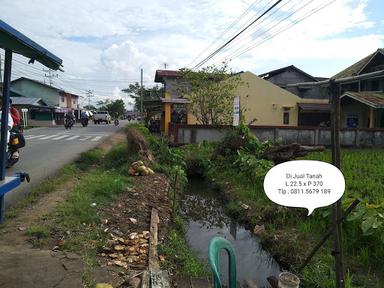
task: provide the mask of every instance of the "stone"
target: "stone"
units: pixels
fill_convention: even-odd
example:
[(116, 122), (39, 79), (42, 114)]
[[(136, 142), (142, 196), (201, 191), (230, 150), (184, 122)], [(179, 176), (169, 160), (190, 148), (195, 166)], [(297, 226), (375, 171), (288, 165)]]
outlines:
[(128, 283), (131, 287), (135, 288), (139, 288), (141, 284), (141, 279), (138, 277), (134, 277), (130, 279), (129, 279)]
[(121, 245), (115, 245), (114, 248), (114, 250), (119, 251), (125, 250), (125, 246)]
[(265, 228), (264, 224), (260, 225), (255, 225), (253, 232), (256, 235), (261, 235), (265, 232)]
[(245, 204), (240, 202), (240, 207), (245, 210), (249, 210), (250, 208), (251, 207)]

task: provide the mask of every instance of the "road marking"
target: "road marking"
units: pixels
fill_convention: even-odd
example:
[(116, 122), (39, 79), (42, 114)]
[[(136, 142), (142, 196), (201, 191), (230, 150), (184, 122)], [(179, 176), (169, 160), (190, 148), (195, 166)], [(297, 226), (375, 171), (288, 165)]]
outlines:
[(45, 137), (39, 139), (41, 140), (45, 140), (55, 137), (60, 136), (57, 134), (53, 135), (47, 136)]
[(83, 141), (85, 141), (90, 139), (91, 138), (93, 137), (91, 136), (86, 136), (83, 138), (78, 140)]
[(26, 140), (37, 138), (47, 136), (45, 135), (28, 135), (24, 137)]
[(54, 140), (59, 140), (67, 137), (71, 135), (66, 134), (68, 135), (64, 135), (51, 139)]
[(69, 138), (65, 139), (68, 140), (73, 140), (79, 137), (80, 137), (80, 135), (76, 135), (74, 136), (73, 136)]
[(90, 141), (98, 141), (104, 136), (97, 136), (95, 137)]

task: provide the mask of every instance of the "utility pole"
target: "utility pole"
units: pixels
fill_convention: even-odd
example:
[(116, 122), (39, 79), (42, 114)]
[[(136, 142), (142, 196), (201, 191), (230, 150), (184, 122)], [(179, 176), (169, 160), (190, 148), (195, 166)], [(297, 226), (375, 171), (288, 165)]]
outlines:
[(88, 108), (89, 110), (91, 105), (90, 104), (91, 97), (93, 97), (93, 90), (87, 90), (86, 92), (88, 99)]
[(144, 116), (143, 113), (143, 69), (141, 69), (141, 82), (140, 97), (140, 111), (142, 119), (142, 121)]
[[(340, 151), (340, 138), (339, 134), (340, 128), (340, 86), (336, 84), (335, 80), (331, 79), (329, 83), (330, 83), (330, 89), (332, 108), (332, 117), (331, 122), (332, 126), (331, 133), (332, 157), (332, 164), (341, 170)], [(332, 253), (335, 259), (336, 288), (345, 288), (343, 257), (342, 250), (342, 227), (340, 221), (342, 215), (341, 198), (332, 207), (332, 213), (333, 223), (336, 227), (334, 231), (334, 248)]]
[(167, 63), (164, 63), (164, 70), (168, 69), (167, 68)]
[(0, 83), (2, 83), (3, 82), (2, 77), (2, 62), (1, 53), (0, 56)]
[[(52, 69), (48, 69), (48, 70), (43, 69), (43, 72), (47, 72), (49, 74), (44, 74), (44, 78), (45, 77), (49, 79), (49, 85), (52, 86), (53, 84), (52, 78), (56, 78), (54, 77), (58, 78), (58, 74), (54, 74), (52, 71)], [(44, 82), (45, 84), (45, 81)]]

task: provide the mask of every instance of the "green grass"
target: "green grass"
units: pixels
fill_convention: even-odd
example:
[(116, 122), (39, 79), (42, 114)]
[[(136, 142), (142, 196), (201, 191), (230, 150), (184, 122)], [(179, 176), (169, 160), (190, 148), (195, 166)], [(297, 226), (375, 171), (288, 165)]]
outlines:
[[(344, 222), (343, 227), (343, 247), (349, 270), (346, 277), (346, 287), (363, 287), (356, 284), (357, 275), (364, 278), (360, 282), (369, 281), (365, 273), (372, 268), (380, 270), (384, 269), (383, 263), (384, 253), (384, 219), (380, 215), (384, 214), (384, 170), (382, 166), (384, 162), (384, 149), (342, 149), (341, 160), (342, 171), (346, 182), (346, 190), (343, 197), (344, 209), (349, 205), (354, 198), (363, 198), (363, 202), (359, 206), (354, 213), (360, 209), (364, 210), (363, 216)], [(307, 218), (305, 209), (295, 208), (285, 208), (271, 202), (265, 195), (263, 187), (263, 178), (251, 177), (246, 175), (230, 160), (219, 157), (216, 161), (211, 161), (210, 165), (201, 165), (208, 159), (199, 159), (199, 148), (197, 144), (192, 148), (185, 148), (186, 161), (187, 165), (193, 163), (192, 168), (205, 169), (204, 175), (210, 179), (215, 179), (225, 191), (229, 182), (230, 192), (226, 194), (227, 202), (227, 208), (232, 215), (238, 218), (245, 217), (252, 226), (259, 221), (266, 225), (267, 234), (272, 235), (277, 231), (295, 229), (299, 235), (298, 241), (289, 245), (291, 247), (273, 247), (281, 251), (294, 254), (307, 249), (313, 247), (329, 227), (330, 207), (316, 209), (313, 215)], [(332, 270), (334, 259), (330, 254), (333, 243), (331, 237), (324, 248), (310, 263), (301, 276), (306, 287), (334, 287), (334, 274)], [(331, 163), (331, 154), (329, 150), (322, 152), (312, 153), (303, 159), (318, 160)], [(372, 228), (366, 233), (362, 232), (362, 221), (370, 221)], [(238, 202), (243, 202), (252, 207), (252, 211), (243, 212)], [(211, 159), (204, 148), (202, 152), (206, 158)], [(370, 282), (380, 282), (380, 278)], [(297, 266), (301, 263), (291, 263)]]
[(159, 255), (165, 256), (166, 262), (161, 264), (163, 267), (168, 269), (173, 270), (173, 273), (184, 276), (199, 277), (208, 276), (210, 275), (208, 263), (203, 261), (199, 259), (195, 253), (190, 249), (185, 239), (185, 234), (184, 227), (185, 223), (177, 216), (175, 220), (176, 224), (168, 231), (166, 240), (163, 244), (159, 246)]
[(119, 193), (127, 189), (128, 178), (115, 172), (105, 171), (101, 169), (95, 169), (89, 173), (86, 177), (82, 178), (79, 184), (72, 192), (65, 203), (59, 206), (58, 213), (59, 221), (65, 226), (70, 227), (74, 225), (95, 223), (99, 222), (99, 216), (97, 212), (97, 207), (112, 201), (116, 196)]

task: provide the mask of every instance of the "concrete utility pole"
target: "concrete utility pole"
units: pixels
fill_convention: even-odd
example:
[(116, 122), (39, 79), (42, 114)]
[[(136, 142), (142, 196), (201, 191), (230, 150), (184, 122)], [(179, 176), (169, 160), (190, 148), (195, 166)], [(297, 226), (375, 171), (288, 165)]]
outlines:
[[(56, 77), (57, 78), (58, 78), (58, 74), (54, 74), (52, 71), (52, 69), (48, 69), (48, 70), (43, 69), (43, 72), (47, 72), (49, 74), (44, 74), (44, 78), (45, 77), (49, 79), (49, 85), (52, 86), (53, 84), (53, 83), (52, 79)], [(45, 81), (44, 82), (45, 84)]]
[(140, 97), (140, 111), (142, 119), (142, 121), (144, 116), (143, 113), (143, 69), (141, 69), (141, 82)]
[(90, 104), (91, 97), (93, 97), (93, 90), (87, 90), (86, 92), (88, 99), (88, 109), (89, 109), (91, 105)]
[(1, 53), (0, 56), (0, 83), (2, 83), (3, 82), (2, 77), (2, 62)]

